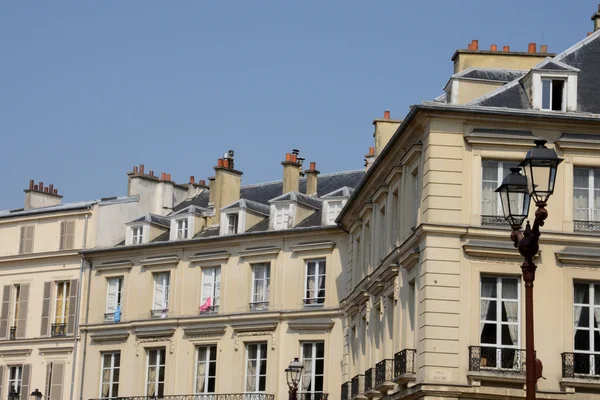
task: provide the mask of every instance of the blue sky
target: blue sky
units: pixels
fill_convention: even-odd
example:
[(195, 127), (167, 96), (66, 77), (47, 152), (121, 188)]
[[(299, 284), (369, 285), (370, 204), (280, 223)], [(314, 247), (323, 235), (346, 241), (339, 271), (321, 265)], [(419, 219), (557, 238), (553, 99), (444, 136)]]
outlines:
[(493, 43), (525, 51), (529, 42), (549, 45), (549, 51), (560, 52), (584, 37), (592, 28), (591, 16), (597, 9), (598, 0), (568, 2), (555, 0), (453, 1), (249, 1), (193, 1), (168, 2), (148, 1), (5, 1), (0, 4), (0, 150), (0, 167), (3, 172), (0, 209), (23, 207), (24, 190), (30, 179), (54, 184), (67, 202), (126, 194), (126, 172), (143, 162), (148, 170), (170, 173), (177, 182), (187, 182), (191, 174), (202, 180), (211, 175), (217, 159), (230, 148), (236, 151), (236, 167), (244, 172), (243, 184), (281, 179), (284, 154), (295, 147), (323, 173), (362, 168), (364, 154), (372, 143), (372, 121), (389, 108), (393, 118), (403, 118), (411, 105), (438, 96), (452, 71), (451, 55), (458, 48), (465, 48), (472, 39), (478, 39), (482, 49)]

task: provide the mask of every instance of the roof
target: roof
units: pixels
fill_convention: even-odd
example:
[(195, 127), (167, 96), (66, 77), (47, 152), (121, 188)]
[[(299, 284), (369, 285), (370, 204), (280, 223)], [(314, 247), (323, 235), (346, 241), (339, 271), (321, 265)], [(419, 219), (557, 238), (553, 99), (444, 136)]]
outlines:
[(346, 186), (343, 187), (334, 191), (323, 196), (322, 197), (323, 199), (341, 197), (348, 197), (353, 193), (354, 189)]
[(237, 209), (237, 208), (249, 210), (259, 214), (266, 215), (270, 215), (270, 209), (268, 205), (263, 204), (250, 200), (245, 199), (241, 199), (227, 206), (222, 208), (222, 210)]
[(26, 210), (21, 208), (19, 209), (6, 210), (0, 211), (0, 218), (17, 217), (30, 215), (47, 213), (68, 211), (88, 208), (98, 203), (100, 201), (94, 200), (92, 201), (88, 201), (69, 203), (62, 205), (43, 207), (32, 209)]
[(528, 72), (521, 70), (506, 69), (488, 68), (470, 67), (452, 76), (452, 78), (474, 79), (491, 81), (504, 82), (506, 83), (522, 77)]
[(171, 218), (178, 215), (188, 214), (199, 215), (210, 214), (213, 212), (211, 209), (199, 207), (194, 205), (189, 206), (181, 209), (175, 212), (170, 214), (169, 217)]
[(169, 218), (150, 213), (148, 213), (143, 216), (131, 221), (125, 224), (132, 224), (139, 223), (143, 222), (166, 227), (170, 227), (170, 222)]
[(277, 197), (273, 199), (269, 200), (269, 203), (273, 203), (287, 201), (295, 201), (310, 207), (317, 209), (317, 210), (322, 208), (322, 200), (318, 198), (309, 196), (302, 193), (297, 192), (293, 191), (295, 192), (290, 192)]

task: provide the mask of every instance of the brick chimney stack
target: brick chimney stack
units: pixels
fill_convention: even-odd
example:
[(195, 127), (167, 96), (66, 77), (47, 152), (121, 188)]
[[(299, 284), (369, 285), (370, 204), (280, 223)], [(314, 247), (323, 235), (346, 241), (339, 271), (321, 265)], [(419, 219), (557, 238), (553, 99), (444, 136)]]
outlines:
[(316, 196), (318, 191), (318, 174), (321, 172), (316, 169), (316, 163), (311, 161), (309, 169), (305, 171), (306, 177), (306, 194), (310, 196)]
[(600, 30), (600, 3), (598, 6), (598, 10), (591, 18), (594, 23), (594, 32)]
[(373, 135), (375, 141), (374, 154), (377, 157), (383, 149), (387, 144), (397, 129), (400, 125), (402, 121), (400, 120), (395, 120), (391, 119), (391, 115), (389, 110), (385, 110), (384, 113), (383, 119), (376, 119), (372, 122), (375, 127)]
[(282, 162), (283, 168), (283, 194), (294, 191), (299, 192), (299, 184), (301, 168), (301, 164), (298, 159), (299, 150), (294, 149), (292, 153), (286, 153), (285, 157), (285, 161)]
[(54, 188), (53, 183), (46, 187), (45, 187), (43, 182), (35, 184), (34, 180), (30, 180), (28, 188), (24, 190), (25, 194), (25, 201), (24, 208), (27, 210), (44, 207), (56, 206), (61, 204), (63, 196), (58, 194), (58, 189)]
[(241, 180), (242, 172), (234, 169), (234, 150), (229, 150), (222, 158), (217, 160), (217, 164), (214, 168), (215, 172), (214, 183), (210, 186), (209, 199), (212, 197), (214, 206), (215, 218), (212, 223), (220, 222), (220, 209), (239, 200), (240, 198)]
[(373, 147), (369, 147), (369, 151), (367, 155), (366, 153), (364, 157), (365, 164), (364, 162), (365, 170), (368, 170), (374, 162), (375, 158), (375, 148)]

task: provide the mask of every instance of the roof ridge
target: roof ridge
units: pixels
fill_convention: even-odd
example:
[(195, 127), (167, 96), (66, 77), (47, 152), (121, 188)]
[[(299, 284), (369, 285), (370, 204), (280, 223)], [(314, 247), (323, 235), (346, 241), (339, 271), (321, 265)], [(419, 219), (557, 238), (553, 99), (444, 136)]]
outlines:
[(600, 35), (600, 30), (597, 30), (590, 35), (576, 43), (564, 51), (555, 56), (554, 59), (559, 60), (559, 61), (563, 59), (577, 50), (578, 50), (587, 44), (597, 39)]
[[(364, 170), (362, 169), (355, 169), (353, 170), (349, 170), (334, 172), (324, 173), (320, 174), (320, 178), (322, 178), (328, 176), (336, 175), (353, 173), (364, 172)], [(246, 185), (242, 185), (241, 188), (242, 189), (250, 187), (263, 186), (263, 185), (274, 184), (278, 183), (283, 182), (283, 178), (278, 180), (264, 182), (260, 182)], [(305, 179), (307, 178), (303, 177), (299, 179)]]

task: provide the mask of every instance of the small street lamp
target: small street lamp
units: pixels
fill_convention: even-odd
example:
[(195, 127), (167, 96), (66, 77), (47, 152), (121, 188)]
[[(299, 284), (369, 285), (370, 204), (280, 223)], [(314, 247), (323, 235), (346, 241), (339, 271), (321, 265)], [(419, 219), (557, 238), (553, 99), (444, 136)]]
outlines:
[(19, 400), (20, 398), (20, 397), (19, 393), (16, 392), (14, 386), (8, 394), (7, 399), (8, 400)]
[(293, 361), (289, 365), (287, 369), (285, 370), (287, 379), (287, 383), (289, 388), (289, 400), (297, 400), (298, 385), (300, 381), (301, 377), (301, 373), (303, 369), (303, 366), (298, 357), (295, 357)]
[[(545, 146), (546, 140), (535, 140), (535, 147), (529, 150), (525, 158), (519, 165), (523, 170), (525, 176), (520, 174), (519, 168), (511, 169), (511, 174), (504, 179), (501, 186), (496, 190), (500, 195), (505, 218), (511, 226), (512, 230), (510, 237), (520, 254), (524, 257), (524, 261), (521, 265), (526, 292), (525, 300), (526, 306), (526, 400), (532, 400), (536, 398), (535, 387), (537, 379), (541, 376), (542, 368), (541, 362), (535, 359), (533, 301), (533, 284), (535, 277), (536, 266), (533, 260), (539, 250), (540, 227), (543, 226), (548, 214), (546, 207), (548, 198), (553, 194), (558, 165), (564, 160), (558, 157), (554, 149), (549, 149)], [(537, 207), (533, 229), (528, 220), (524, 232), (520, 231), (522, 224), (527, 218), (531, 196), (534, 199)]]
[(31, 398), (31, 400), (41, 400), (43, 396), (43, 395), (36, 387), (35, 391), (30, 394)]

